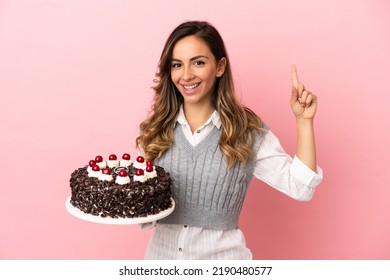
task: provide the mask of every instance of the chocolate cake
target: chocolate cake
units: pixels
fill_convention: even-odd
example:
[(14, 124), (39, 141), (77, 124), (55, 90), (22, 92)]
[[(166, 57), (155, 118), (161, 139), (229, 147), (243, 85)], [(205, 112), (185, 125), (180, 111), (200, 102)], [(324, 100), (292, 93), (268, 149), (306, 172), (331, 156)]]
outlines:
[(87, 165), (77, 169), (72, 173), (70, 178), (71, 196), (70, 203), (75, 207), (88, 214), (104, 217), (121, 218), (129, 218), (144, 217), (158, 213), (172, 206), (171, 182), (169, 173), (159, 166), (154, 166), (151, 161), (144, 161), (144, 157), (139, 156), (135, 162), (131, 162), (129, 154), (124, 154), (121, 161), (117, 160), (116, 155), (110, 155), (109, 160), (105, 162), (102, 157), (98, 156)]

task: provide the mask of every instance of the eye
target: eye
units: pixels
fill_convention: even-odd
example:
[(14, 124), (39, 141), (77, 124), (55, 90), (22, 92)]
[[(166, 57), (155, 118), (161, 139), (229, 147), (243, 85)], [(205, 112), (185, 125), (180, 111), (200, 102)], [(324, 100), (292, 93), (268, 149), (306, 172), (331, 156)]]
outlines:
[(173, 63), (172, 66), (172, 68), (178, 68), (182, 65), (179, 63)]
[(195, 60), (194, 65), (201, 66), (199, 65), (204, 65), (205, 63), (205, 62), (198, 60), (200, 61), (196, 61)]

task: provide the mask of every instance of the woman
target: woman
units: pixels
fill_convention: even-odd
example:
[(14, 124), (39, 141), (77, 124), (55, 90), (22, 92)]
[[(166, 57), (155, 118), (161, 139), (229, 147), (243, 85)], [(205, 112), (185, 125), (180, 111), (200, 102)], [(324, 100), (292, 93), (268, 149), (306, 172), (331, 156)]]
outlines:
[(292, 66), (293, 89), (290, 102), (292, 110), (296, 117), (298, 139), (296, 156), (292, 158), (284, 152), (278, 140), (254, 112), (240, 104), (235, 96), (232, 76), (229, 59), (221, 36), (215, 28), (207, 22), (191, 21), (179, 25), (171, 34), (166, 43), (161, 56), (157, 76), (154, 101), (150, 115), (140, 126), (140, 135), (137, 139), (137, 145), (144, 153), (146, 158), (151, 159), (171, 173), (172, 181), (172, 189), (176, 207), (171, 215), (159, 221), (146, 251), (145, 259), (252, 259), (252, 254), (245, 244), (244, 236), (238, 226), (238, 219), (249, 183), (253, 176), (295, 199), (304, 201), (312, 199), (315, 188), (322, 179), (322, 170), (317, 167), (313, 124), (313, 120), (317, 106), (317, 97), (308, 91), (298, 81), (296, 66)]

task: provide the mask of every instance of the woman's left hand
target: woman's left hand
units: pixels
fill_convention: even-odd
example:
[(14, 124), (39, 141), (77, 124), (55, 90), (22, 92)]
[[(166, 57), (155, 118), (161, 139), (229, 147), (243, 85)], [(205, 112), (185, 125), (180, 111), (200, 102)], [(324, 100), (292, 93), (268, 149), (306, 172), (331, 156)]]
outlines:
[(292, 110), (295, 115), (297, 119), (313, 119), (315, 115), (317, 108), (317, 96), (312, 93), (306, 89), (302, 83), (299, 83), (296, 65), (294, 63), (291, 68), (292, 84), (293, 84), (292, 89), (292, 93), (290, 103)]

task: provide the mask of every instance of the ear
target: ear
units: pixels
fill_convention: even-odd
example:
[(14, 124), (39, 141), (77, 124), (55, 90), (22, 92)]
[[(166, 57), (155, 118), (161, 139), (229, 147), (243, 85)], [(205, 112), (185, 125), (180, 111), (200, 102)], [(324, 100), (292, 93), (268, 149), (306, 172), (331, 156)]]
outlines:
[(224, 73), (226, 68), (227, 62), (226, 58), (224, 57), (220, 59), (217, 64), (217, 72), (216, 76), (219, 77), (221, 77)]

